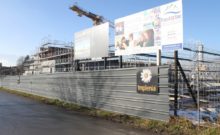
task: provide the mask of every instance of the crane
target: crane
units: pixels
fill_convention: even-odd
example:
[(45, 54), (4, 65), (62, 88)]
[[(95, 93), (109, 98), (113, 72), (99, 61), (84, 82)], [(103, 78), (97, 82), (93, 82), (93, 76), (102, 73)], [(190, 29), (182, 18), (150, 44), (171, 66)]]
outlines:
[(114, 28), (114, 23), (113, 23), (110, 21), (105, 19), (104, 17), (93, 13), (85, 10), (80, 7), (76, 4), (74, 4), (74, 5), (70, 7), (70, 11), (71, 10), (75, 12), (76, 12), (79, 17), (82, 17), (83, 15), (89, 18), (93, 21), (93, 24), (94, 26), (99, 25), (106, 22), (109, 22), (110, 26), (110, 27)]
[(98, 15), (95, 14), (90, 12), (83, 9), (78, 6), (76, 5), (78, 4), (74, 4), (74, 5), (70, 7), (71, 10), (77, 13), (79, 17), (82, 17), (83, 15), (89, 18), (93, 21), (93, 25), (99, 25), (105, 22), (104, 18), (102, 16)]

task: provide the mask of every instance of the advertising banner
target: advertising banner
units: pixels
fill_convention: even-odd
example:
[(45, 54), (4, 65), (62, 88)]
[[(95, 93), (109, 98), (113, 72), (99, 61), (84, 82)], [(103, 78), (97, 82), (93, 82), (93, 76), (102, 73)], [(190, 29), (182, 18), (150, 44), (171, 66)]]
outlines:
[(108, 55), (109, 37), (109, 23), (105, 23), (100, 25), (75, 33), (74, 38), (74, 59), (83, 59), (92, 58), (103, 57), (107, 57)]
[(142, 69), (137, 72), (137, 92), (140, 93), (155, 94), (159, 93), (158, 84), (158, 67), (150, 67), (148, 68)]
[(128, 16), (115, 20), (115, 49), (116, 47), (115, 55), (125, 55), (145, 53), (155, 53), (159, 49), (171, 51), (183, 48), (183, 28), (182, 5), (182, 1), (179, 0), (165, 5), (147, 10)]

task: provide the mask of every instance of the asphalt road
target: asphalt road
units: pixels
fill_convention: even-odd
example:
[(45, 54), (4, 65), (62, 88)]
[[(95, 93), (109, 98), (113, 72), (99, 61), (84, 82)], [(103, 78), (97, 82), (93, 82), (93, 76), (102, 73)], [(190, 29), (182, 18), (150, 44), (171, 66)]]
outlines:
[(4, 92), (0, 91), (0, 135), (149, 135), (152, 133), (147, 133), (147, 131), (143, 131), (129, 128), (121, 124), (108, 121), (88, 116), (82, 115), (76, 112), (68, 111), (64, 109), (54, 106), (48, 105), (34, 101), (28, 98), (22, 97)]

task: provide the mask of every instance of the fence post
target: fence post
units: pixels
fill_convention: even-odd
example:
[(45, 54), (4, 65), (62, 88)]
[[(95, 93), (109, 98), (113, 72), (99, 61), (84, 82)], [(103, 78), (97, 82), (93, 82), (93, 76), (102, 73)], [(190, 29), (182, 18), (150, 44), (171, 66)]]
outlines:
[(75, 71), (79, 71), (80, 70), (79, 65), (79, 60), (75, 60)]
[(108, 68), (107, 67), (107, 57), (104, 57), (104, 69)]
[(73, 68), (74, 60), (74, 54), (73, 43), (71, 43), (71, 67), (72, 73), (74, 70), (74, 66)]
[(159, 48), (157, 51), (157, 66), (160, 66), (161, 64), (161, 50)]
[(122, 62), (122, 56), (119, 56), (119, 67), (122, 68), (123, 67)]
[(178, 64), (177, 66), (178, 62), (178, 52), (177, 49), (174, 53), (174, 116), (177, 116), (178, 102)]

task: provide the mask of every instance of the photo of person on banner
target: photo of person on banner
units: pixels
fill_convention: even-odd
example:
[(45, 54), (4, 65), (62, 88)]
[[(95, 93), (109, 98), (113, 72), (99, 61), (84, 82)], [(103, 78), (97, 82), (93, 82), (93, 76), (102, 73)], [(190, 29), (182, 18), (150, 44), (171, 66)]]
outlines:
[[(141, 31), (143, 32), (134, 33), (130, 33), (127, 37), (126, 39), (126, 36), (122, 36), (117, 40), (116, 44), (116, 48), (120, 50), (125, 50), (129, 48), (140, 47), (150, 47), (154, 46), (154, 33), (153, 29), (148, 29), (150, 30)], [(135, 39), (134, 37), (135, 34)]]
[(139, 41), (137, 42), (137, 46), (144, 47), (149, 47), (154, 46), (154, 33), (153, 29), (148, 29), (150, 30), (146, 30), (140, 33)]

